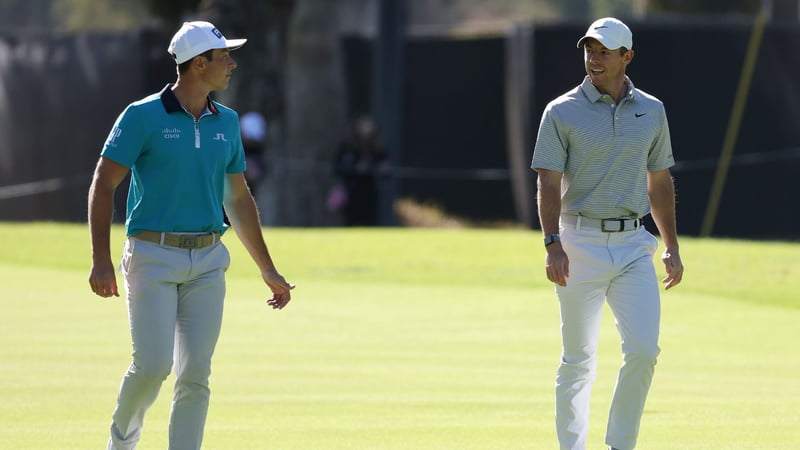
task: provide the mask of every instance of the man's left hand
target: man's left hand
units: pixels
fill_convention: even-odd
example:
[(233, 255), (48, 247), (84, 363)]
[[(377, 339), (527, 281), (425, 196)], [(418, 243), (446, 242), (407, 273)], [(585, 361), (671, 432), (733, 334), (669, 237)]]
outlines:
[(269, 287), (273, 294), (271, 298), (267, 300), (267, 305), (275, 309), (282, 309), (288, 304), (291, 299), (291, 290), (295, 288), (295, 285), (287, 282), (283, 276), (275, 270), (262, 272), (262, 278)]
[(682, 280), (684, 269), (679, 253), (676, 250), (675, 252), (665, 251), (662, 255), (662, 262), (664, 263), (667, 275), (662, 281), (662, 282), (667, 290), (679, 284)]

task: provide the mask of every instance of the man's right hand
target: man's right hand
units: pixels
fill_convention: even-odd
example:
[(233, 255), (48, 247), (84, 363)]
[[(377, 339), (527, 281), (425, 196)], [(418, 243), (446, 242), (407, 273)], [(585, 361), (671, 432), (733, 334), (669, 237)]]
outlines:
[(114, 268), (109, 248), (111, 226), (113, 214), (113, 199), (116, 188), (129, 172), (128, 168), (104, 157), (100, 157), (97, 164), (90, 189), (88, 205), (89, 215), (89, 227), (91, 242), (92, 266), (90, 270), (89, 283), (93, 292), (99, 296), (104, 297), (119, 296)]
[(561, 286), (566, 286), (569, 275), (569, 262), (568, 257), (560, 242), (556, 242), (546, 247), (546, 252), (545, 267), (548, 280)]
[(90, 271), (89, 283), (93, 292), (97, 295), (105, 298), (113, 296), (119, 297), (119, 296), (114, 267), (110, 260), (105, 262), (93, 264)]

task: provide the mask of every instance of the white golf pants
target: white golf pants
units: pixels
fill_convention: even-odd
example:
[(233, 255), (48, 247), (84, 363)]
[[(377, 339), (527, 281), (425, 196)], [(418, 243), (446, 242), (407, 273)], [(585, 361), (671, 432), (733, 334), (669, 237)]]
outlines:
[(169, 450), (189, 450), (200, 449), (210, 396), (209, 383), (211, 360), (220, 333), (225, 291), (225, 272), (229, 266), (230, 256), (225, 246), (220, 242), (204, 249), (184, 249), (165, 246), (129, 237), (126, 242), (121, 266), (125, 279), (133, 352), (133, 361), (122, 381), (114, 413), (108, 450), (133, 450), (138, 443), (145, 413), (157, 398), (161, 385), (174, 366), (176, 378), (169, 428)]
[(584, 450), (587, 446), (588, 425), (591, 389), (596, 373), (596, 355), (601, 318), (605, 300), (613, 313), (620, 336), (623, 359), (617, 380), (610, 409), (605, 443), (621, 450), (629, 450), (635, 448), (641, 418), (659, 352), (658, 341), (660, 317), (660, 303), (658, 282), (653, 261), (653, 257), (658, 245), (657, 239), (643, 228), (625, 232), (604, 232), (600, 230), (561, 223), (562, 244), (569, 258), (569, 275), (566, 287), (556, 286), (561, 316), (562, 356), (556, 379), (556, 426), (561, 449)]

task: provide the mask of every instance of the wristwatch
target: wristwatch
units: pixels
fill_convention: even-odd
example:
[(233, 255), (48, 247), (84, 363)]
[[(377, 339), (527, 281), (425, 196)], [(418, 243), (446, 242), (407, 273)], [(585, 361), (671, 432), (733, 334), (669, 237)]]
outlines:
[(558, 234), (549, 234), (551, 235), (547, 235), (544, 239), (544, 246), (546, 247), (556, 242), (560, 242), (560, 235)]

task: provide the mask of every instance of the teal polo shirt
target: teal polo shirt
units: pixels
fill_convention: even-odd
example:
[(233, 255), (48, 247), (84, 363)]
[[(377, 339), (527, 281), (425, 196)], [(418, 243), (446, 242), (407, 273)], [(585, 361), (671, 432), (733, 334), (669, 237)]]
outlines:
[(131, 104), (118, 117), (104, 145), (101, 156), (129, 168), (131, 175), (126, 211), (126, 232), (129, 237), (145, 230), (164, 232), (224, 232), (226, 228), (222, 207), (226, 174), (245, 172), (245, 158), (241, 139), (238, 116), (235, 111), (209, 99), (206, 113), (198, 120), (184, 110), (173, 93), (170, 84), (161, 91)]

